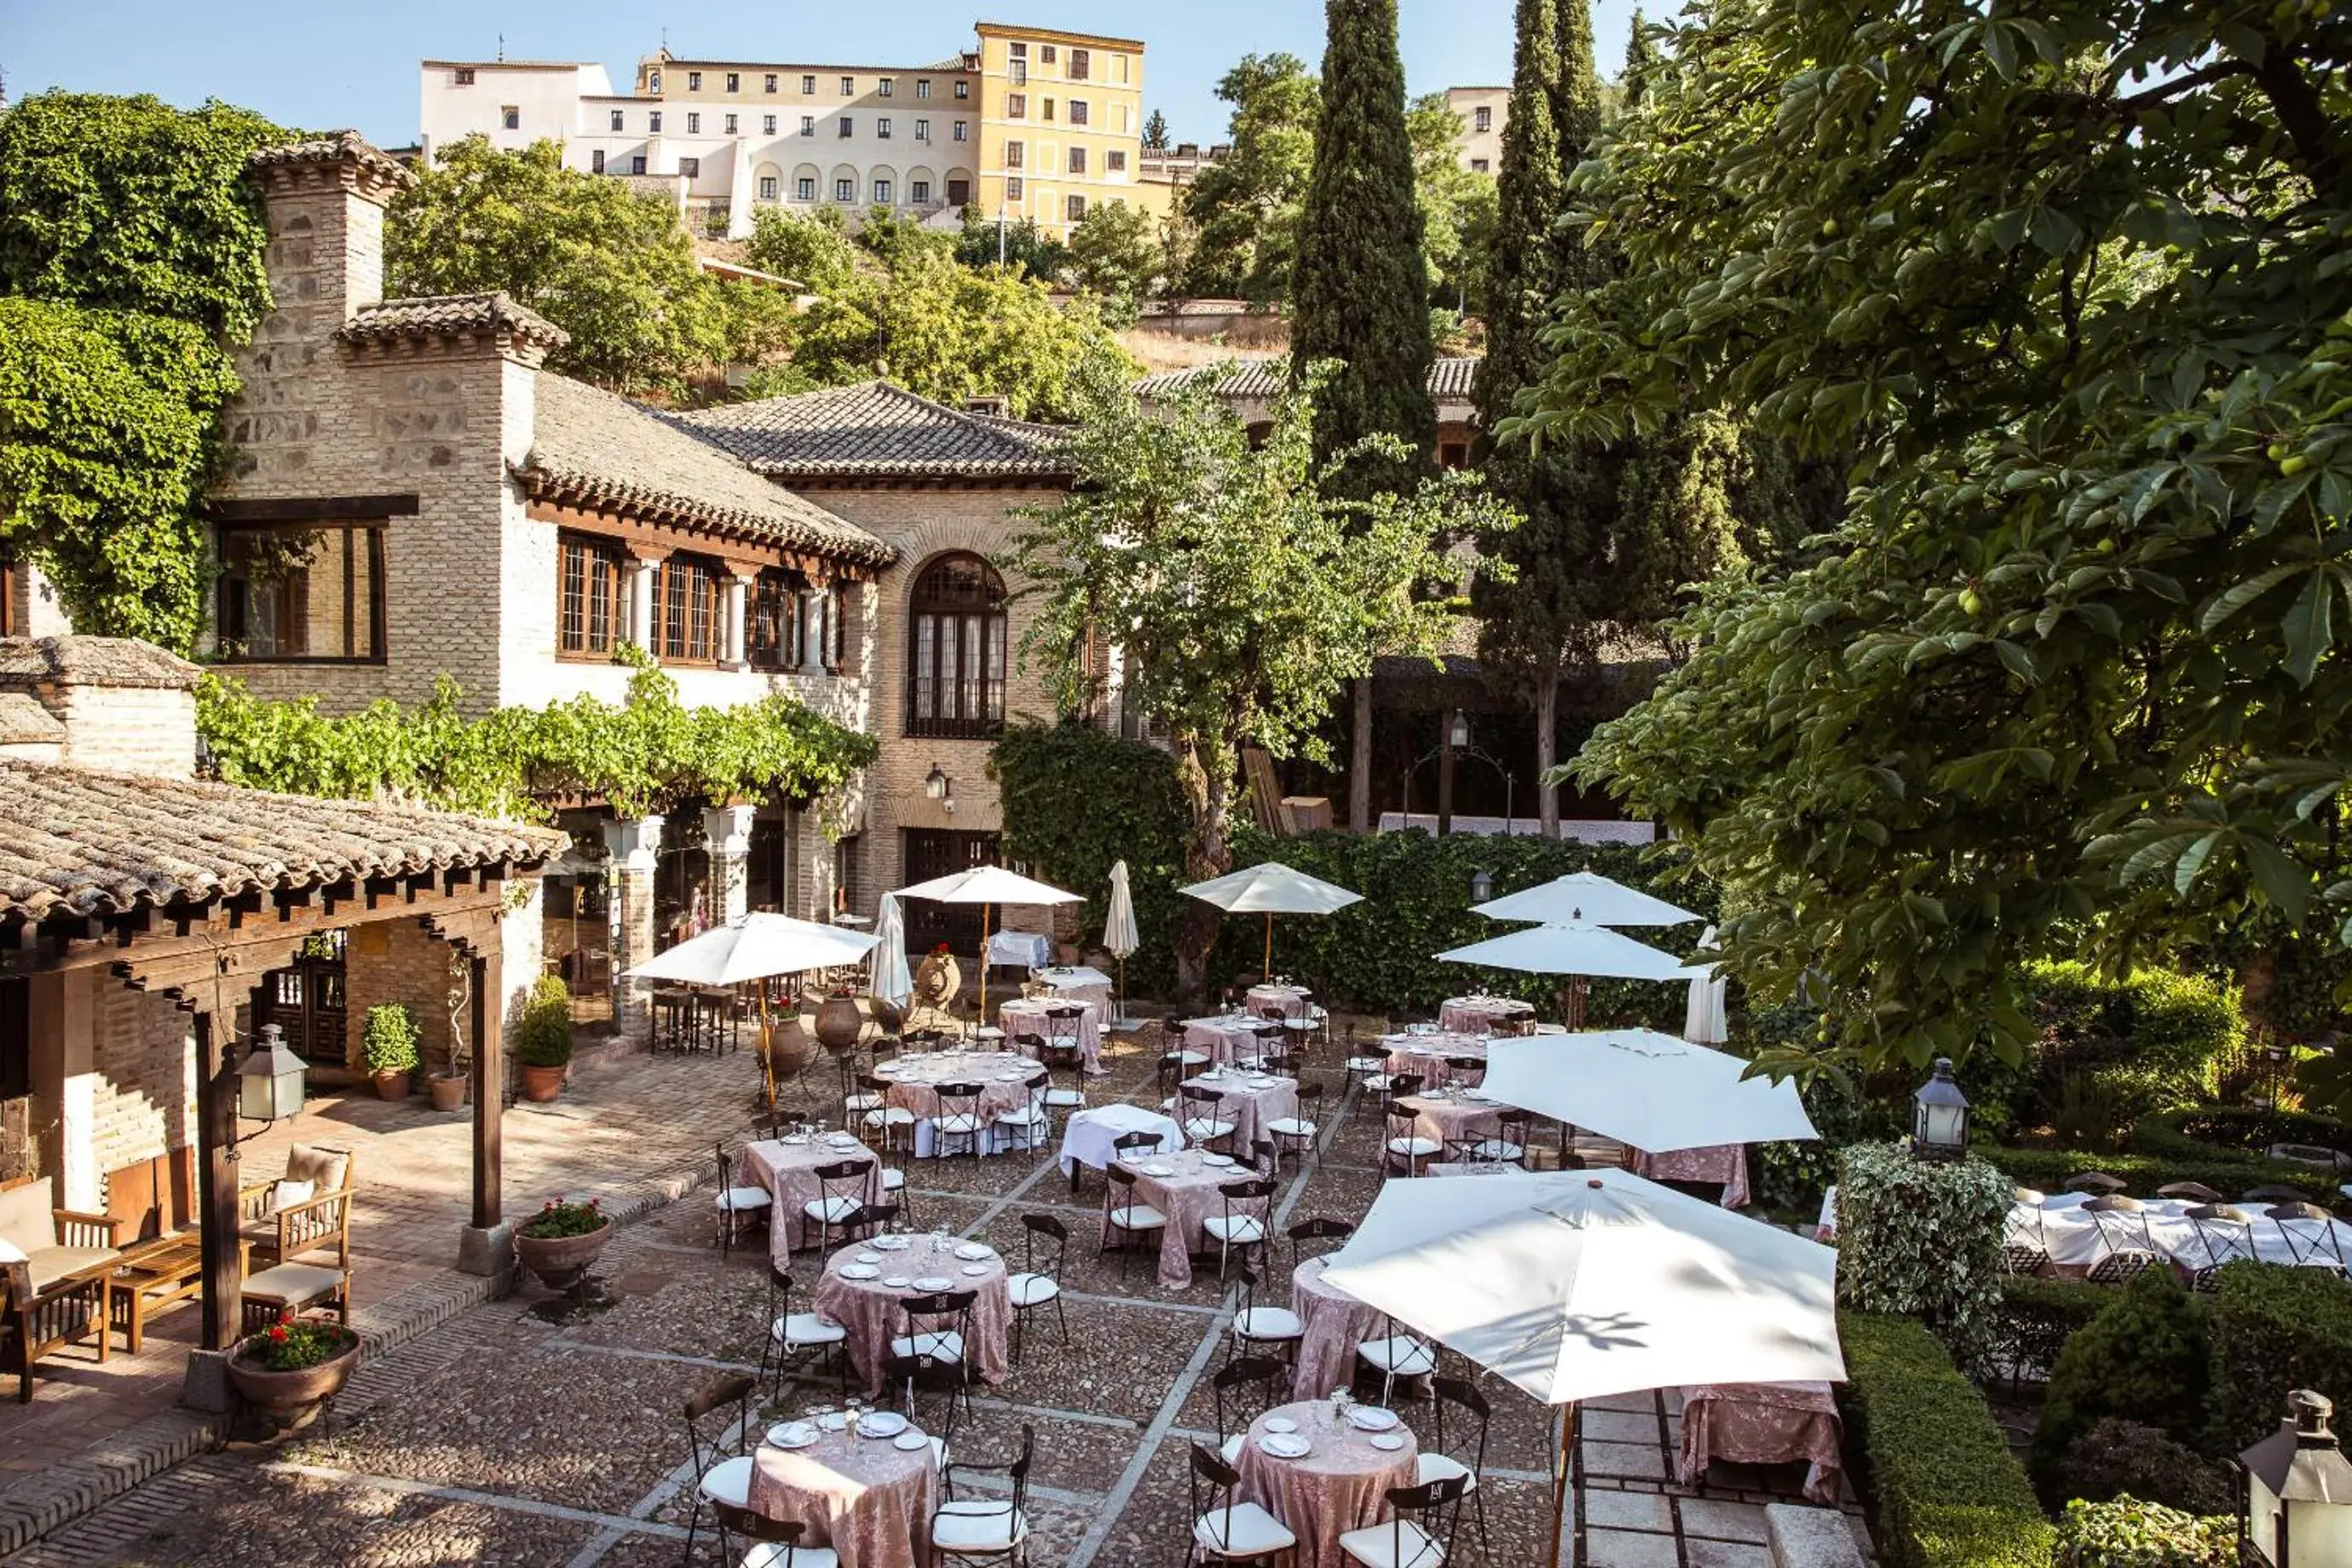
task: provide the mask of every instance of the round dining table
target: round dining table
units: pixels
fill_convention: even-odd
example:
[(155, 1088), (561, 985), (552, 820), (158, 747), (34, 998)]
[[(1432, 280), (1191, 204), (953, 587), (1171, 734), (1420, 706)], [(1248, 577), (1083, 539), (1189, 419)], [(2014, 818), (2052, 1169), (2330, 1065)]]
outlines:
[(1404, 1098), (1400, 1102), (1414, 1111), (1416, 1133), (1439, 1141), (1448, 1152), (1444, 1158), (1453, 1158), (1456, 1144), (1492, 1137), (1499, 1131), (1498, 1116), (1509, 1107), (1494, 1100), (1476, 1097), (1476, 1090), (1441, 1087)]
[[(937, 1505), (940, 1479), (937, 1447), (927, 1438), (920, 1446), (897, 1447), (893, 1437), (863, 1436), (839, 1412), (818, 1422), (775, 1424), (754, 1453), (749, 1503), (752, 1511), (769, 1519), (803, 1522), (802, 1546), (832, 1548), (843, 1568), (919, 1568), (930, 1563), (929, 1521)], [(814, 1427), (816, 1440), (793, 1448), (772, 1441), (779, 1434), (796, 1440)]]
[(1232, 1149), (1246, 1154), (1260, 1139), (1269, 1139), (1268, 1123), (1297, 1117), (1298, 1080), (1295, 1078), (1220, 1067), (1185, 1081), (1184, 1087), (1218, 1093), (1217, 1117), (1233, 1124)]
[(1517, 999), (1486, 995), (1471, 995), (1446, 999), (1441, 1005), (1438, 1019), (1440, 1029), (1451, 1033), (1490, 1035), (1496, 1033), (1499, 1027), (1517, 1031), (1534, 1020), (1535, 1009), (1531, 1005)]
[(1469, 1069), (1455, 1069), (1450, 1063), (1456, 1058), (1474, 1059), (1480, 1064), (1475, 1076), (1483, 1079), (1489, 1041), (1486, 1036), (1427, 1030), (1410, 1030), (1382, 1037), (1387, 1053), (1386, 1065), (1388, 1072), (1417, 1075), (1431, 1087), (1470, 1077)]
[(945, 1292), (974, 1292), (965, 1348), (971, 1373), (989, 1384), (1003, 1382), (1010, 1371), (1010, 1333), (1013, 1319), (1007, 1263), (1002, 1255), (982, 1244), (935, 1233), (882, 1236), (839, 1248), (830, 1257), (814, 1294), (815, 1310), (845, 1326), (849, 1354), (870, 1393), (879, 1394), (891, 1342), (908, 1332), (905, 1301), (910, 1297)]
[(1030, 1098), (1026, 1081), (1039, 1070), (1037, 1061), (1011, 1051), (939, 1051), (910, 1054), (877, 1065), (874, 1074), (888, 1085), (885, 1097), (887, 1105), (904, 1109), (915, 1118), (914, 1153), (919, 1158), (933, 1157), (937, 1142), (933, 1123), (940, 1111), (939, 1086), (968, 1082), (981, 1088), (978, 1113), (985, 1130), (982, 1135), (984, 1151), (993, 1152), (1003, 1142), (995, 1127), (997, 1117), (1018, 1110)]
[(1293, 1388), (1294, 1397), (1306, 1400), (1327, 1397), (1333, 1390), (1348, 1386), (1353, 1375), (1355, 1346), (1377, 1335), (1383, 1317), (1380, 1310), (1325, 1279), (1328, 1258), (1304, 1258), (1292, 1272), (1290, 1310), (1300, 1320), (1303, 1332), (1296, 1352)]
[(1263, 984), (1250, 987), (1245, 995), (1246, 1011), (1262, 1017), (1281, 1019), (1303, 1016), (1312, 1001), (1313, 992), (1303, 986), (1286, 984)]
[[(1413, 1485), (1417, 1471), (1417, 1447), (1412, 1432), (1401, 1420), (1383, 1435), (1364, 1431), (1335, 1414), (1331, 1400), (1301, 1400), (1267, 1411), (1250, 1426), (1238, 1460), (1238, 1498), (1264, 1507), (1297, 1537), (1297, 1568), (1350, 1568), (1338, 1540), (1347, 1532), (1385, 1521), (1391, 1516), (1385, 1496), (1392, 1489)], [(1285, 1459), (1265, 1451), (1264, 1440), (1277, 1430), (1268, 1423), (1286, 1420), (1310, 1446), (1304, 1457)], [(1393, 1447), (1375, 1446), (1374, 1436), (1395, 1440)]]

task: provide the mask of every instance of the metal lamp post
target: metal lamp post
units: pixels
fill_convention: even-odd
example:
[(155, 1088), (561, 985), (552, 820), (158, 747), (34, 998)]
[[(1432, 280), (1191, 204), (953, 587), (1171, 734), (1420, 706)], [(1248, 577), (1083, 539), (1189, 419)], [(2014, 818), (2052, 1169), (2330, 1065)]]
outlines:
[(2288, 1395), (2288, 1412), (2278, 1431), (2239, 1455), (2243, 1473), (2240, 1515), (2241, 1561), (2263, 1568), (2326, 1568), (2352, 1563), (2352, 1462), (2346, 1459), (2329, 1426), (2333, 1403), (2316, 1392), (2297, 1389)]

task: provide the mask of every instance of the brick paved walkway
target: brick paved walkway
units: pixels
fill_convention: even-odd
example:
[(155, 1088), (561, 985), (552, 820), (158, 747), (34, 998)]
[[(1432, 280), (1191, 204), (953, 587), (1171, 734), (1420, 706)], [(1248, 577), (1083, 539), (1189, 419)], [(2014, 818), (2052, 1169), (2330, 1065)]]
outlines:
[[(539, 1290), (473, 1307), (361, 1371), (339, 1408), (333, 1434), (202, 1456), (130, 1491), (8, 1561), (10, 1567), (473, 1563), (634, 1567), (679, 1561), (692, 1480), (677, 1408), (714, 1372), (755, 1368), (767, 1327), (761, 1248), (719, 1262), (708, 1196), (697, 1194), (655, 1209), (611, 1242), (599, 1275), (617, 1304), (583, 1322), (560, 1328), (533, 1314)], [(1029, 1499), (1037, 1568), (1142, 1568), (1182, 1560), (1189, 1527), (1186, 1445), (1213, 1436), (1215, 1415), (1205, 1375), (1222, 1356), (1231, 1316), (1210, 1268), (1181, 1291), (1095, 1255), (1097, 1181), (1075, 1196), (1046, 1156), (915, 1163), (917, 1220), (1017, 1249), (1024, 1214), (1052, 1213), (1071, 1225), (1068, 1346), (1042, 1326), (1008, 1381), (980, 1396), (951, 1437), (957, 1452), (997, 1458), (1034, 1424), (1039, 1450)], [(1592, 1405), (1586, 1419), (1571, 1558), (1602, 1568), (1763, 1568), (1757, 1500), (1795, 1498), (1800, 1470), (1725, 1475), (1691, 1495), (1662, 1481), (1676, 1415), (1655, 1396)], [(586, 1192), (594, 1168), (645, 1176), (740, 1121), (751, 1078), (742, 1064), (635, 1060), (588, 1076), (563, 1111), (582, 1121), (527, 1133), (547, 1178)], [(1488, 1379), (1495, 1411), (1485, 1473), (1490, 1552), (1465, 1512), (1454, 1560), (1524, 1568), (1541, 1563), (1547, 1538), (1547, 1411)], [(1285, 1173), (1276, 1219), (1360, 1215), (1378, 1188), (1378, 1120), (1347, 1098), (1333, 1107), (1319, 1162)], [(378, 1109), (353, 1104), (342, 1113), (372, 1131), (373, 1156), (434, 1169), (432, 1148), (451, 1135), (420, 1117), (377, 1128)], [(1120, 1041), (1091, 1097), (1150, 1102), (1150, 1047)], [(774, 1408), (797, 1412), (834, 1387), (787, 1381)], [(1286, 1300), (1290, 1253), (1276, 1247), (1261, 1299)], [(535, 1188), (516, 1180), (511, 1207), (534, 1200)], [(446, 1201), (463, 1207), (456, 1165)], [(668, 1107), (667, 1097), (692, 1098), (700, 1112)], [(804, 1257), (793, 1271), (805, 1285), (816, 1260)]]

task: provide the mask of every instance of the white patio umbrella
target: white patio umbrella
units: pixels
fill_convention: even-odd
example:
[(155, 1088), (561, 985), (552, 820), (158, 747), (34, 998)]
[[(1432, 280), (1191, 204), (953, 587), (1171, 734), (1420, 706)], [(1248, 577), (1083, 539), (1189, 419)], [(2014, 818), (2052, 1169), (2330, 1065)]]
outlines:
[(906, 958), (904, 914), (896, 894), (884, 894), (880, 900), (874, 934), (875, 940), (872, 994), (904, 1010), (911, 1001), (914, 988)]
[(1578, 872), (1472, 907), (1473, 911), (1491, 918), (1551, 923), (1575, 923), (1604, 926), (1677, 924), (1699, 919), (1696, 914), (1592, 872)]
[(982, 925), (980, 952), (980, 1016), (986, 1019), (986, 984), (990, 909), (999, 905), (1049, 905), (1084, 901), (1081, 896), (1023, 876), (1001, 867), (982, 866), (896, 890), (898, 899), (923, 898), (943, 902), (982, 905)]
[(1110, 892), (1104, 930), (1104, 944), (1118, 963), (1118, 1015), (1124, 1020), (1124, 959), (1139, 949), (1139, 940), (1129, 884), (1129, 874), (1125, 859), (1116, 861), (1109, 873)]
[[(1727, 981), (1715, 963), (1691, 966), (1692, 978), (1686, 1003), (1684, 1038), (1704, 1046), (1719, 1044), (1728, 1039), (1726, 998)], [(1710, 924), (1703, 931), (1697, 947), (1704, 952), (1717, 948), (1717, 928)]]
[(1265, 934), (1262, 969), (1271, 974), (1272, 917), (1276, 913), (1327, 914), (1362, 900), (1362, 895), (1298, 871), (1280, 862), (1266, 862), (1180, 889), (1184, 895), (1208, 902), (1230, 913), (1260, 913), (1265, 916)]
[[(1435, 1338), (1552, 1405), (1640, 1390), (1697, 1384), (1843, 1379), (1834, 1314), (1835, 1251), (1616, 1169), (1385, 1183), (1358, 1229), (1326, 1267), (1326, 1280), (1423, 1334)], [(1554, 1529), (1559, 1531), (1567, 1481), (1564, 1441), (1555, 1447)], [(1559, 1561), (1559, 1534), (1544, 1562)]]
[(1741, 1077), (1748, 1065), (1742, 1058), (1649, 1029), (1620, 1029), (1491, 1042), (1482, 1091), (1493, 1099), (1573, 1125), (1585, 1127), (1649, 1152), (1725, 1144), (1818, 1138), (1793, 1082)]
[(1526, 928), (1437, 954), (1440, 960), (1569, 977), (1563, 989), (1563, 1020), (1572, 1031), (1581, 1026), (1586, 977), (1595, 976), (1663, 981), (1687, 978), (1682, 959), (1591, 922), (1562, 922)]
[(624, 978), (670, 981), (704, 986), (726, 986), (758, 981), (760, 1054), (768, 1104), (774, 1102), (767, 981), (772, 977), (861, 961), (875, 945), (877, 938), (834, 925), (806, 921), (772, 912), (752, 911), (704, 931), (625, 972)]

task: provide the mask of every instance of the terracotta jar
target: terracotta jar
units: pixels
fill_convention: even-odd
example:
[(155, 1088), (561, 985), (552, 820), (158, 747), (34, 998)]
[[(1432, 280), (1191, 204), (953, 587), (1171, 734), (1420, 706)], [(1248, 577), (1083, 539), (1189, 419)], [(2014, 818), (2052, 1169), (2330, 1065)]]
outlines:
[(845, 987), (832, 991), (819, 1006), (815, 1032), (819, 1042), (831, 1051), (840, 1054), (855, 1047), (862, 1036), (865, 1021), (854, 994)]
[(361, 1344), (359, 1337), (347, 1331), (347, 1345), (339, 1354), (312, 1367), (291, 1371), (275, 1371), (247, 1358), (247, 1349), (263, 1336), (249, 1336), (226, 1361), (226, 1371), (242, 1399), (257, 1409), (280, 1418), (294, 1416), (339, 1393), (357, 1363)]
[(411, 1093), (411, 1076), (405, 1072), (379, 1072), (373, 1075), (373, 1083), (381, 1100), (390, 1101), (404, 1100)]
[(573, 1287), (594, 1263), (614, 1227), (609, 1217), (597, 1229), (573, 1236), (543, 1238), (529, 1236), (519, 1229), (513, 1237), (519, 1262), (551, 1290), (565, 1290)]
[(525, 1064), (520, 1068), (522, 1097), (529, 1101), (542, 1103), (554, 1100), (559, 1095), (564, 1084), (567, 1069), (565, 1066), (537, 1066)]

